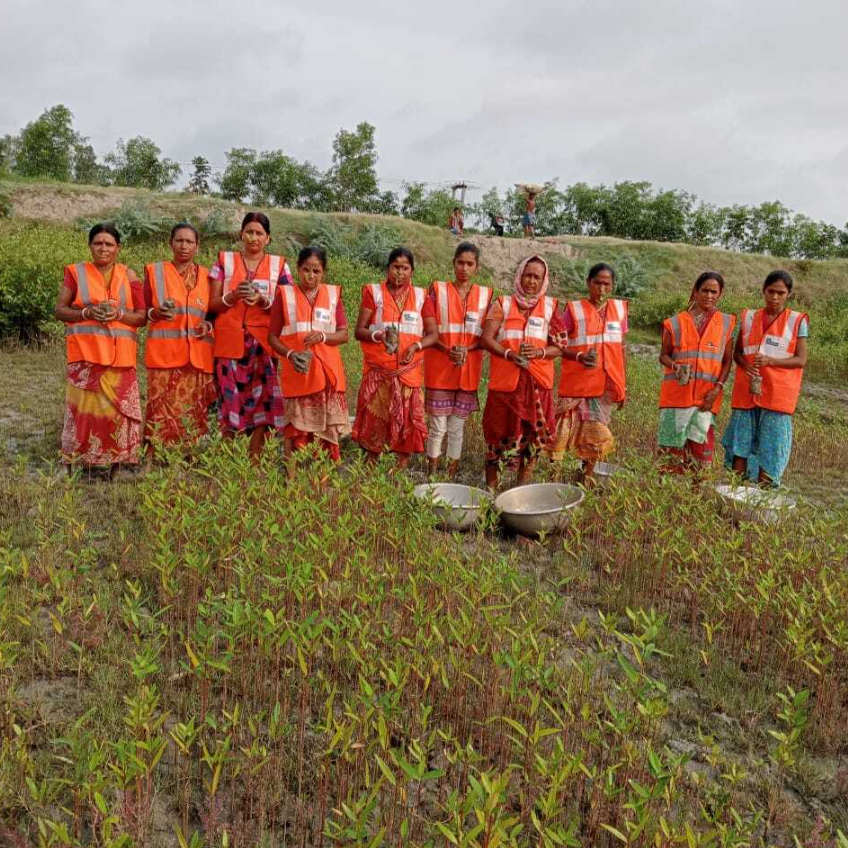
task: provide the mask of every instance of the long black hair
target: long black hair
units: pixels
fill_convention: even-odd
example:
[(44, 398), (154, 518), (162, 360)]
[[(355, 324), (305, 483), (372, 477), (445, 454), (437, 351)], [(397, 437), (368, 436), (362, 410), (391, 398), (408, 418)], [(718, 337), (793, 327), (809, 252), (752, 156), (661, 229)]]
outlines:
[(313, 257), (317, 258), (321, 264), (323, 269), (326, 270), (327, 262), (327, 253), (322, 247), (314, 246), (306, 246), (300, 250), (297, 260), (297, 267), (299, 268), (309, 259)]

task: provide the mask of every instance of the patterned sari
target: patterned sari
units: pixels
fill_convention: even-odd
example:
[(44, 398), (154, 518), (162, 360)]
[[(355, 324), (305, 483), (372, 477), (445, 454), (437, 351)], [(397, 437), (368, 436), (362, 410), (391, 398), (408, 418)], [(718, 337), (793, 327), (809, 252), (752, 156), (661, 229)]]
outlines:
[(67, 463), (79, 463), (91, 466), (110, 466), (117, 463), (138, 464), (142, 438), (142, 416), (136, 369), (131, 367), (119, 368), (81, 361), (67, 364), (67, 384), (65, 416), (61, 442), (63, 461)]

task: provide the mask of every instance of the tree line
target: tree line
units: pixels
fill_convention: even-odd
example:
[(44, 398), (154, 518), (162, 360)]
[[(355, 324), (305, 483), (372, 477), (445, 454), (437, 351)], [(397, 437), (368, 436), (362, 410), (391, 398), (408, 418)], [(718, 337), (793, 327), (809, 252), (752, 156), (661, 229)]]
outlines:
[[(630, 181), (594, 186), (581, 182), (562, 187), (552, 178), (537, 200), (537, 235), (586, 235), (716, 246), (738, 251), (808, 259), (848, 257), (848, 224), (841, 228), (792, 211), (778, 200), (755, 205), (718, 206), (704, 202), (688, 191), (656, 189), (648, 182)], [(225, 154), (225, 169), (216, 176), (207, 158), (193, 157), (186, 189), (199, 195), (215, 195), (230, 201), (317, 211), (354, 211), (400, 216), (443, 227), (456, 203), (450, 191), (410, 180), (399, 192), (381, 190), (376, 168), (378, 159), (374, 126), (363, 121), (353, 130), (340, 129), (332, 143), (332, 166), (324, 171), (308, 161), (300, 162), (281, 151), (234, 147)], [(174, 185), (184, 173), (180, 164), (164, 156), (154, 141), (143, 136), (118, 141), (114, 150), (99, 159), (88, 139), (75, 130), (71, 110), (61, 104), (48, 109), (18, 132), (0, 138), (0, 173), (81, 183), (137, 187), (161, 191)], [(495, 187), (465, 209), (466, 221), (486, 231), (495, 217), (503, 217), (508, 234), (521, 235), (524, 193), (516, 187), (501, 195)]]

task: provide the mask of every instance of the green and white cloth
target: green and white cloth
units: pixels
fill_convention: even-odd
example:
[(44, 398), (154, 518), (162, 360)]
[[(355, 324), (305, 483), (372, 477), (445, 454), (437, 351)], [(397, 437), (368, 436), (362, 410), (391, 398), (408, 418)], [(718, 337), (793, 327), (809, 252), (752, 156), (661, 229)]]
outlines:
[(710, 429), (714, 424), (715, 416), (711, 411), (700, 411), (697, 406), (683, 408), (661, 408), (660, 412), (658, 442), (661, 447), (683, 448), (688, 440), (698, 444), (704, 444), (707, 440)]

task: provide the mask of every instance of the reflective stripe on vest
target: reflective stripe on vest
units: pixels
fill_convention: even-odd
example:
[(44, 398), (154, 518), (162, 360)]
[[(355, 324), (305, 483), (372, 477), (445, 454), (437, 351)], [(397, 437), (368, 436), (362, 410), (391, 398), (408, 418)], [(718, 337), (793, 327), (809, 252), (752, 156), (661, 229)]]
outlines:
[(544, 310), (543, 317), (529, 315), (524, 330), (506, 330), (504, 327), (511, 311), (513, 298), (510, 294), (502, 297), (502, 307), (504, 315), (504, 319), (496, 337), (499, 342), (506, 339), (520, 340), (531, 339), (542, 341), (547, 341), (549, 333), (549, 326), (553, 315), (555, 299), (545, 296), (544, 301)]
[[(95, 305), (91, 297), (88, 281), (86, 263), (78, 263), (74, 266), (77, 272), (77, 279), (78, 291), (80, 298), (86, 307), (91, 307)], [(123, 285), (118, 293), (118, 302), (121, 309), (126, 310), (127, 306), (126, 294)]]
[(414, 296), (416, 311), (412, 312), (401, 308), (401, 322), (384, 322), (384, 308), (382, 283), (370, 284), (373, 299), (376, 307), (372, 322), (369, 326), (370, 332), (382, 331), (389, 325), (396, 327), (400, 333), (419, 338), (423, 337), (423, 321), (421, 313), (426, 295), (425, 290), (411, 286)]
[(614, 305), (617, 316), (618, 330), (607, 331), (608, 321), (603, 321), (603, 330), (601, 334), (588, 334), (585, 310), (582, 301), (573, 301), (574, 313), (577, 324), (577, 334), (569, 340), (569, 346), (585, 346), (605, 343), (623, 343), (623, 335), (621, 328), (621, 317), (624, 312), (624, 301), (615, 299), (608, 302)]
[[(336, 312), (339, 300), (340, 286), (325, 285), (328, 294), (329, 304), (327, 310), (311, 308), (312, 320), (305, 322), (296, 320), (298, 316), (296, 291), (297, 287), (293, 285), (286, 285), (281, 288), (286, 309), (286, 319), (291, 322), (284, 325), (280, 332), (280, 337), (307, 333), (315, 330), (319, 332), (330, 333), (336, 332)], [(320, 315), (326, 311), (327, 316)]]
[(107, 326), (90, 326), (82, 324), (77, 324), (73, 325), (66, 325), (65, 332), (65, 336), (78, 335), (99, 335), (113, 337), (115, 338), (120, 337), (136, 339), (137, 331), (133, 329), (111, 328)]
[[(770, 356), (780, 359), (790, 358), (793, 354), (788, 351), (796, 332), (796, 328), (804, 313), (790, 311), (782, 334), (779, 338), (769, 334), (767, 329), (760, 343), (755, 345), (751, 344), (751, 336), (753, 328), (754, 316), (753, 312), (746, 310), (743, 319), (743, 355), (754, 355), (760, 352), (765, 352)], [(764, 347), (769, 339), (775, 339), (777, 343), (769, 343), (766, 350)]]
[[(165, 277), (164, 262), (158, 262), (154, 264), (154, 281), (157, 297), (157, 301), (161, 306), (167, 299), (167, 291)], [(205, 310), (200, 310), (194, 307), (185, 306), (177, 304), (173, 310), (177, 315), (186, 314), (205, 320), (207, 313)], [(148, 337), (153, 336), (153, 331), (148, 333)]]
[[(269, 261), (269, 285), (268, 290), (262, 293), (273, 301), (273, 297), (275, 292), (281, 271), (282, 265), (282, 257), (271, 254), (267, 254)], [(225, 251), (223, 255), (224, 278), (223, 283), (223, 294), (228, 294), (231, 290), (231, 281), (235, 271), (235, 252), (229, 251)], [(257, 282), (264, 282), (264, 278), (250, 280), (254, 285)], [(261, 266), (264, 256), (257, 268)]]
[(435, 285), (438, 298), (439, 316), (440, 322), (438, 328), (440, 335), (457, 334), (466, 334), (478, 337), (482, 335), (483, 319), (491, 297), (492, 292), (490, 288), (482, 286), (477, 286), (477, 297), (476, 308), (467, 309), (466, 316), (473, 313), (476, 317), (470, 323), (467, 319), (462, 323), (450, 323), (449, 292), (449, 283), (436, 280)]

